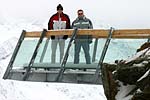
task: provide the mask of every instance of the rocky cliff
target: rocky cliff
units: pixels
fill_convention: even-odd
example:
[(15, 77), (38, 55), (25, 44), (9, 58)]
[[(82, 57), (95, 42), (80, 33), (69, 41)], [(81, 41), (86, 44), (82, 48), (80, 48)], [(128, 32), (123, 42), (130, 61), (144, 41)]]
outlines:
[(101, 69), (102, 71), (102, 78), (104, 90), (106, 96), (108, 100), (150, 100), (150, 47), (150, 43), (145, 43), (138, 49), (136, 54), (130, 58), (125, 60), (117, 60), (116, 59), (115, 64), (110, 64), (104, 63)]

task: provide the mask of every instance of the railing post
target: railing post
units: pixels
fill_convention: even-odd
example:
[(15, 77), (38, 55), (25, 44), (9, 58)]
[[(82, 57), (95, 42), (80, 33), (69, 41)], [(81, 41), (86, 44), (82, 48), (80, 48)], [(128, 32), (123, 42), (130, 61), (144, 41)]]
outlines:
[(97, 49), (98, 42), (98, 38), (96, 38), (94, 43), (94, 47), (92, 59), (92, 62), (95, 62)]
[(112, 34), (114, 30), (115, 29), (111, 27), (106, 41), (101, 55), (100, 58), (100, 59), (95, 72), (94, 77), (93, 83), (97, 83), (98, 78), (99, 76), (100, 70), (102, 65), (107, 51), (110, 41), (112, 37)]
[(56, 76), (56, 81), (61, 81), (63, 76), (63, 74), (65, 70), (65, 66), (69, 55), (69, 51), (73, 41), (74, 41), (77, 35), (78, 28), (75, 28), (70, 39), (69, 43), (64, 56), (63, 60), (61, 64), (61, 68), (59, 72), (57, 78)]
[(49, 43), (50, 37), (48, 37), (44, 46), (44, 47), (43, 51), (41, 55), (40, 62), (43, 62), (46, 51)]
[(13, 53), (9, 63), (5, 73), (3, 77), (3, 79), (7, 79), (9, 75), (11, 70), (12, 70), (13, 64), (17, 55), (21, 45), (24, 39), (26, 32), (27, 31), (23, 30), (21, 35), (19, 39), (17, 44), (16, 45), (15, 49)]
[(42, 43), (44, 37), (45, 37), (47, 30), (45, 28), (41, 34), (40, 38), (37, 44), (31, 59), (26, 70), (26, 72), (25, 72), (22, 80), (24, 81), (28, 79), (30, 72), (30, 71), (32, 67), (37, 54), (39, 48), (41, 43)]

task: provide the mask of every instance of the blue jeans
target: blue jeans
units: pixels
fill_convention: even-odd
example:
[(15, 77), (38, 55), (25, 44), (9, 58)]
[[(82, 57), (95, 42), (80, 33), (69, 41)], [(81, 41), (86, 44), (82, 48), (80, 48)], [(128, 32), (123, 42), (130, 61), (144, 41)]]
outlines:
[(75, 42), (75, 51), (74, 60), (74, 64), (78, 64), (79, 62), (79, 54), (81, 50), (81, 46), (82, 47), (85, 54), (86, 64), (91, 64), (91, 58), (89, 52), (90, 48), (89, 43), (85, 42)]

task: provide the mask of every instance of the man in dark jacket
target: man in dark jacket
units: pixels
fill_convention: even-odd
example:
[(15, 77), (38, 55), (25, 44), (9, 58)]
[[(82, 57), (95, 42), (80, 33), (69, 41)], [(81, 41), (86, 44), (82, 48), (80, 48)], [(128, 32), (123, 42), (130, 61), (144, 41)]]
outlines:
[[(85, 54), (86, 64), (90, 64), (91, 62), (91, 58), (89, 53), (90, 47), (90, 45), (89, 45), (92, 41), (92, 37), (88, 35), (80, 35), (76, 37), (75, 42), (75, 50), (74, 63), (77, 64), (79, 63), (79, 54), (81, 50), (81, 46), (83, 49)], [(92, 29), (93, 27), (91, 20), (85, 17), (84, 13), (82, 9), (81, 9), (77, 11), (78, 17), (77, 16), (76, 20), (73, 21), (72, 26), (73, 28), (84, 29)]]
[[(63, 8), (61, 4), (60, 3), (57, 7), (57, 13), (51, 16), (51, 17), (48, 23), (48, 30), (53, 30), (66, 29), (70, 29), (70, 20), (68, 15), (63, 13)], [(60, 64), (64, 54), (65, 40), (65, 38), (66, 40), (68, 36), (66, 35), (61, 35), (59, 36), (51, 36), (52, 41), (51, 46), (52, 52), (51, 59), (51, 63), (55, 63), (56, 62), (55, 60), (56, 54), (57, 44), (59, 44), (60, 50)]]

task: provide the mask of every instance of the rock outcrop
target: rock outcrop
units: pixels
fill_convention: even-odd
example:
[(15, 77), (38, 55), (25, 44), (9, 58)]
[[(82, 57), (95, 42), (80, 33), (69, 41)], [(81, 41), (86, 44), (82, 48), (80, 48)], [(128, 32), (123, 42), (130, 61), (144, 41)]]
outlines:
[[(150, 43), (147, 43), (143, 45), (137, 50), (138, 52), (134, 56), (126, 60), (117, 60), (116, 59), (115, 64), (108, 64), (104, 63), (102, 67), (102, 78), (104, 90), (106, 96), (108, 100), (123, 100), (126, 98), (130, 98), (125, 100), (146, 100), (150, 100), (150, 47)], [(119, 92), (124, 91), (120, 88), (124, 86), (131, 86), (133, 87), (127, 90), (129, 91), (124, 92), (124, 96), (123, 96), (118, 99), (117, 98), (119, 94)], [(120, 85), (121, 82), (124, 85)], [(148, 46), (145, 46), (146, 45)]]

